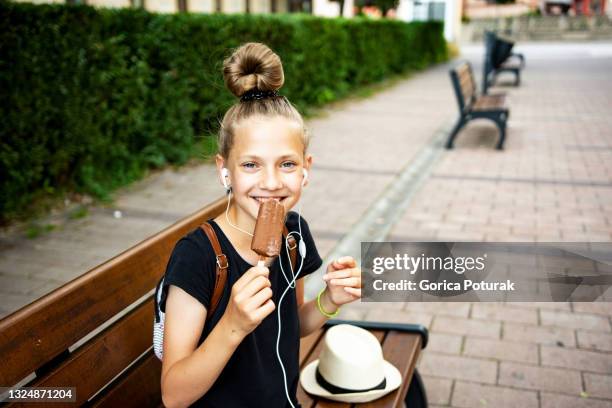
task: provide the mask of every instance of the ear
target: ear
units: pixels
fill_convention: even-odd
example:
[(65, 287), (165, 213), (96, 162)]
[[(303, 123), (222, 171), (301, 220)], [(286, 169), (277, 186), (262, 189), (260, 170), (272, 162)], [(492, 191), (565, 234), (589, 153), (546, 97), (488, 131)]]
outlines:
[(216, 164), (218, 179), (223, 187), (224, 183), (223, 177), (221, 173), (221, 169), (225, 167), (227, 167), (227, 162), (220, 154), (216, 154), (215, 156), (215, 160)]
[(304, 184), (304, 186), (307, 186), (309, 183), (312, 176), (311, 169), (312, 163), (312, 159), (313, 161), (312, 155), (306, 155), (305, 158), (303, 168), (307, 170), (308, 172), (308, 177)]

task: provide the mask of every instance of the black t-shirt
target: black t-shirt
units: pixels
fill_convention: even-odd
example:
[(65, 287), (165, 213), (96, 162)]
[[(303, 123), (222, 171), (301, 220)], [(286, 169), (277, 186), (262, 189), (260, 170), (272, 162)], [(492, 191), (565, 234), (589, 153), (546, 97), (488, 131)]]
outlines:
[[(238, 407), (290, 407), (286, 398), (282, 371), (276, 355), (276, 341), (278, 333), (278, 308), (280, 297), (288, 285), (279, 265), (279, 257), (270, 266), (270, 280), (276, 309), (264, 319), (256, 329), (244, 338), (231, 357), (216, 381), (206, 394), (192, 405), (199, 407), (231, 408)], [(198, 227), (179, 240), (172, 253), (166, 271), (160, 307), (164, 313), (168, 284), (179, 287), (199, 301), (209, 310), (216, 272), (214, 251), (205, 233)], [(299, 372), (299, 321), (295, 289), (289, 289), (281, 306), (281, 334), (279, 350), (287, 376), (288, 390), (294, 405), (298, 406), (296, 395)], [(222, 316), (228, 303), (231, 287), (252, 266), (241, 257), (217, 224), (210, 220), (229, 265), (226, 287), (215, 312), (208, 321), (198, 342), (199, 346)], [(307, 251), (303, 266), (298, 279), (315, 271), (323, 264), (306, 221), (301, 219), (301, 231)], [(298, 231), (298, 213), (288, 212), (286, 223), (289, 232)], [(283, 243), (281, 257), (287, 278), (291, 280), (288, 256)], [(296, 258), (299, 267), (302, 259), (298, 253)]]

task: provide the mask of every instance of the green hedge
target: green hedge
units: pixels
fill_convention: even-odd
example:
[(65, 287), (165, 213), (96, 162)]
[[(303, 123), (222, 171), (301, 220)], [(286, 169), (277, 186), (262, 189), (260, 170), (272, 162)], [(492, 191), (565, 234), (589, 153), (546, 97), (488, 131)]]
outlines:
[(216, 133), (219, 119), (235, 99), (223, 86), (221, 66), (230, 49), (248, 41), (264, 41), (282, 57), (287, 82), (281, 91), (302, 110), (334, 100), (361, 85), (375, 82), (395, 74), (447, 59), (441, 24), (355, 19), (326, 19), (303, 15), (211, 15), (191, 14), (161, 15), (133, 9), (99, 10), (85, 6), (37, 5), (0, 1), (0, 96), (2, 103), (0, 134), (0, 222), (18, 216), (38, 198), (64, 191), (80, 192), (104, 199), (112, 190), (142, 176), (147, 169), (168, 164), (182, 164), (195, 155), (202, 136)]

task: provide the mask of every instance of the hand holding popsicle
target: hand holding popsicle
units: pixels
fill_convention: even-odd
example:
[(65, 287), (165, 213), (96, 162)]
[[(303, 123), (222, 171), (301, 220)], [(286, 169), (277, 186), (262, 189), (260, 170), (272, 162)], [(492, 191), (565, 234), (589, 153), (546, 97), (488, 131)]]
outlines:
[(278, 256), (281, 248), (285, 214), (284, 207), (275, 200), (270, 200), (261, 204), (259, 210), (251, 247), (260, 257), (258, 264), (246, 271), (244, 275), (233, 285), (230, 300), (226, 309), (224, 316), (234, 334), (242, 338), (255, 329), (267, 315), (274, 311), (276, 306), (272, 300), (272, 292), (268, 269), (263, 262), (265, 258)]
[(271, 283), (268, 278), (269, 272), (268, 268), (264, 266), (254, 266), (246, 271), (232, 286), (230, 298), (222, 319), (229, 325), (232, 335), (242, 339), (257, 327), (265, 317), (274, 311), (276, 307), (272, 299), (272, 294)]

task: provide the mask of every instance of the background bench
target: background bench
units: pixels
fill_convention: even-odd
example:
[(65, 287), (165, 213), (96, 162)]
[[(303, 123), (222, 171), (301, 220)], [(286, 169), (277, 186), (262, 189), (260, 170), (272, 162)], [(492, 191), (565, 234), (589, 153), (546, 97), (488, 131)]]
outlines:
[[(179, 239), (208, 219), (215, 217), (225, 209), (226, 199), (221, 199), (189, 216), (12, 314), (0, 320), (0, 354), (2, 361), (0, 372), (0, 386), (43, 387), (76, 387), (76, 402), (70, 404), (48, 403), (53, 407), (90, 405), (96, 407), (162, 407), (160, 380), (161, 376), (161, 362), (154, 356), (152, 344), (152, 327), (154, 316), (154, 289), (164, 272), (172, 250)], [(417, 335), (408, 346), (403, 341), (383, 343), (386, 358), (390, 352), (414, 358), (403, 362), (414, 367), (420, 346), (415, 350), (415, 345), (424, 344)], [(311, 351), (312, 337), (302, 339), (301, 355)], [(406, 373), (412, 374), (412, 368), (403, 366)], [(398, 335), (388, 334), (390, 340)], [(37, 403), (41, 408), (47, 404)]]
[(509, 116), (509, 110), (505, 105), (505, 94), (489, 95), (478, 95), (476, 84), (474, 80), (472, 67), (468, 62), (464, 62), (449, 71), (454, 90), (457, 99), (459, 111), (459, 117), (446, 143), (446, 148), (451, 149), (453, 148), (454, 141), (459, 131), (470, 121), (476, 119), (488, 119), (494, 121), (499, 130), (499, 139), (496, 148), (502, 150), (505, 139), (506, 123)]
[(488, 94), (488, 88), (494, 84), (497, 77), (500, 73), (507, 72), (513, 73), (515, 77), (514, 86), (520, 86), (521, 72), (524, 67), (525, 63), (524, 55), (517, 53), (513, 53), (512, 50), (514, 43), (499, 37), (494, 31), (485, 31), (484, 37), (485, 45), (485, 51), (483, 67), (482, 94)]

